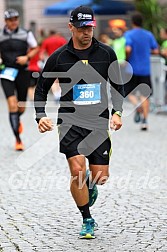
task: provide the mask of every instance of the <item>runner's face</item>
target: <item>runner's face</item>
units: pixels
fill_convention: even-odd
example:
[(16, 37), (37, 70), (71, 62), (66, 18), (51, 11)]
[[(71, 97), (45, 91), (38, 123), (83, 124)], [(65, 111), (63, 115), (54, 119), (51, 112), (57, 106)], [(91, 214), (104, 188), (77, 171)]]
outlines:
[(89, 47), (91, 45), (93, 34), (93, 30), (94, 28), (90, 26), (85, 27), (77, 28), (71, 24), (69, 24), (69, 27), (73, 35), (72, 34), (74, 44), (74, 48), (76, 44), (77, 45), (81, 48)]
[(16, 29), (17, 29), (17, 28), (19, 24), (19, 18), (17, 17), (12, 17), (14, 18), (7, 19), (5, 20), (7, 28), (12, 31)]

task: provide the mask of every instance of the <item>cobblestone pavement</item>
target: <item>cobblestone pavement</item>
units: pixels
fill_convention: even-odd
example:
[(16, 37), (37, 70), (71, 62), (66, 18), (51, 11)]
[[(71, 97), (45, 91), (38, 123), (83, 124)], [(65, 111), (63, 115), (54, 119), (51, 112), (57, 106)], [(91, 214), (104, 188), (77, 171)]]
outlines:
[(93, 216), (96, 220), (99, 227), (96, 233), (96, 240), (81, 240), (77, 238), (82, 223), (80, 214), (72, 199), (69, 189), (69, 172), (64, 155), (57, 153), (55, 131), (43, 135), (38, 133), (36, 124), (34, 120), (34, 111), (29, 101), (27, 111), (22, 118), (24, 125), (23, 141), (27, 150), (22, 153), (13, 151), (14, 139), (8, 121), (7, 108), (4, 97), (0, 88), (0, 97), (1, 101), (0, 112), (1, 116), (0, 133), (1, 144), (0, 165), (0, 252), (29, 252), (37, 251), (42, 252), (63, 251), (72, 252), (76, 251), (83, 252), (94, 251), (117, 252), (161, 251), (167, 252), (167, 196), (166, 192), (167, 186), (167, 136), (166, 132), (167, 126), (167, 117), (151, 114), (149, 118), (149, 132), (143, 132), (139, 130), (139, 125), (133, 123), (133, 114), (128, 115), (131, 109), (130, 105), (125, 106), (126, 117), (122, 118), (124, 125), (120, 131), (112, 134), (113, 153), (110, 165), (110, 178), (104, 186), (99, 187), (99, 196), (96, 203), (91, 210)]

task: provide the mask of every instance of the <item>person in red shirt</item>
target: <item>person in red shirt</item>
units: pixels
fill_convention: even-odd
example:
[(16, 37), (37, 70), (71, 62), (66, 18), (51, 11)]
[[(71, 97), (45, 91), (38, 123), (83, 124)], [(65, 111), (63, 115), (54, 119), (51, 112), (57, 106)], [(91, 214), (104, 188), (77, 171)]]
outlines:
[[(56, 50), (60, 47), (66, 44), (67, 42), (67, 40), (61, 35), (55, 31), (53, 30), (52, 29), (49, 33), (49, 36), (45, 39), (43, 41), (41, 47), (40, 53), (40, 57), (41, 61), (46, 62), (47, 58)], [(54, 98), (56, 102), (60, 100), (59, 99), (61, 95), (61, 90), (57, 79), (53, 84), (51, 89), (54, 96)]]
[(56, 32), (52, 30), (51, 30), (48, 37), (47, 38), (43, 40), (41, 47), (41, 50), (40, 55), (41, 59), (43, 59), (47, 56), (48, 57), (57, 49), (67, 43), (66, 39), (63, 36)]
[(29, 70), (31, 76), (30, 79), (30, 84), (28, 90), (28, 96), (31, 101), (35, 100), (34, 99), (34, 93), (38, 78), (34, 78), (33, 72), (34, 74), (34, 72), (39, 73), (41, 73), (39, 72), (43, 69), (41, 69), (39, 64), (40, 58), (39, 59), (40, 50), (40, 46), (36, 55), (30, 59), (28, 66), (28, 70)]

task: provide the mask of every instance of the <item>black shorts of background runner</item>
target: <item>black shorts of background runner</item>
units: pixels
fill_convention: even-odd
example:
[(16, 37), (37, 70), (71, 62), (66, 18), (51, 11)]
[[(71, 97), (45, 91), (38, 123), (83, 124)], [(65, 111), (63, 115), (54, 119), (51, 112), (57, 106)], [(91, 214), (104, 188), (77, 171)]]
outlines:
[(30, 73), (30, 80), (29, 87), (35, 87), (37, 84), (38, 78), (34, 78), (32, 75), (34, 71), (29, 71)]
[[(148, 97), (153, 94), (153, 92), (151, 82), (150, 76), (145, 76), (133, 75), (129, 82), (124, 85), (125, 97), (130, 94), (136, 95), (137, 91), (139, 94), (140, 95), (146, 97)], [(141, 84), (143, 85), (140, 85)]]
[[(91, 130), (72, 125), (73, 126), (67, 125), (59, 125), (59, 128), (58, 126), (60, 137), (59, 135), (60, 143), (60, 152), (65, 154), (67, 159), (74, 156), (81, 154), (83, 154), (89, 160), (89, 164), (100, 165), (108, 165), (109, 163), (110, 156), (112, 152), (111, 145), (111, 140), (109, 136), (108, 130), (104, 130), (98, 129)], [(91, 138), (86, 138), (86, 137), (91, 134)]]
[(22, 69), (24, 70), (19, 70), (19, 72), (15, 80), (16, 81), (12, 81), (5, 79), (1, 79), (2, 88), (3, 88), (6, 98), (10, 97), (11, 96), (16, 95), (19, 102), (20, 101), (26, 101), (27, 95), (27, 91), (29, 86), (30, 80), (30, 75), (29, 71)]

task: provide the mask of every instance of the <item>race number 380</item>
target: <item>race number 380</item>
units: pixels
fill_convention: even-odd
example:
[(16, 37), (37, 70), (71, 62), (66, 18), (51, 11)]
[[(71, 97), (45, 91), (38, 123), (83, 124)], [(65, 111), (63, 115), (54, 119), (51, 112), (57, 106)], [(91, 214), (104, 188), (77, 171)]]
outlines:
[(74, 104), (81, 105), (83, 105), (96, 104), (101, 102), (101, 88), (100, 90), (101, 83), (95, 83), (91, 84), (77, 84), (73, 86), (73, 100)]

